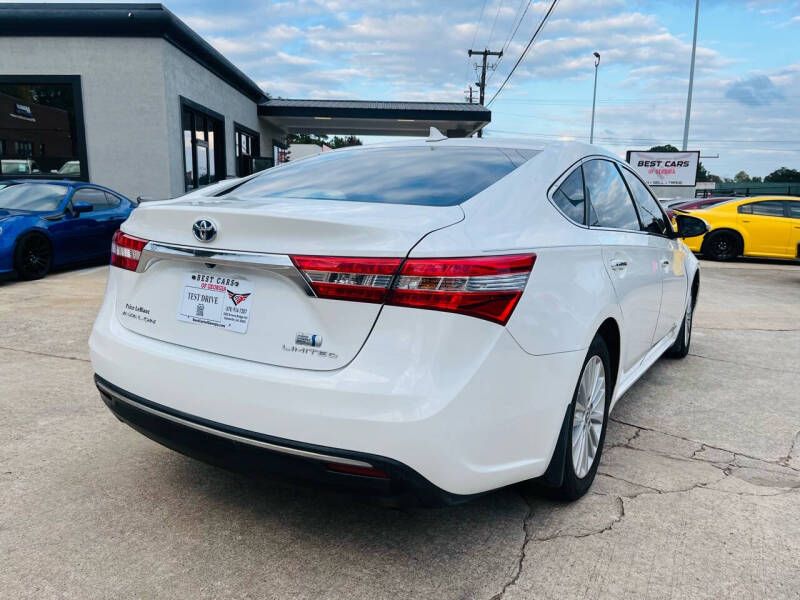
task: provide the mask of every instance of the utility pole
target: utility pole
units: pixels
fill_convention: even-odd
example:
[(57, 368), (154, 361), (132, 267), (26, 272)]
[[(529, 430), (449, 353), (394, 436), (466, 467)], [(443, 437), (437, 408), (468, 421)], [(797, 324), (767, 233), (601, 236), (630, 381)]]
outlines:
[(698, 27), (699, 5), (699, 0), (696, 0), (693, 41), (691, 57), (691, 61), (688, 92), (686, 108), (685, 122), (683, 140), (682, 151), (687, 151), (689, 130), (691, 107), (695, 66), (696, 51)]
[[(479, 103), (482, 107), (484, 105), (487, 68), (494, 68), (495, 64), (490, 67), (487, 63), (488, 56), (496, 56), (499, 58), (503, 56), (503, 51), (490, 51), (486, 49), (479, 51), (468, 49), (468, 56), (478, 55), (482, 56), (482, 64), (480, 80), (476, 84), (479, 89)], [(482, 137), (482, 130), (478, 130), (478, 137)]]
[(470, 85), (468, 90), (464, 91), (465, 95), (468, 94), (468, 98), (466, 95), (464, 99), (468, 99), (469, 104), (474, 104), (473, 97), (473, 89), (472, 85)]
[(593, 144), (593, 138), (595, 118), (596, 98), (597, 89), (597, 85), (598, 69), (600, 61), (600, 55), (597, 51), (593, 53), (595, 60), (594, 67), (595, 65), (594, 82), (593, 102), (591, 119), (590, 136), (590, 144)]

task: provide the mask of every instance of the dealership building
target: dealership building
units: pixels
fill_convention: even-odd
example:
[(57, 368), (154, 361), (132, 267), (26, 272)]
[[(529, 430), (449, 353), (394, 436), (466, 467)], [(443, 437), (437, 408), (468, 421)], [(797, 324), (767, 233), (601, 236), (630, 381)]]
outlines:
[(106, 185), (130, 197), (168, 198), (225, 178), (241, 176), (274, 165), (282, 156), (288, 133), (425, 136), (432, 125), (452, 137), (470, 135), (490, 122), (491, 112), (478, 104), (275, 99), (161, 4), (0, 4), (0, 179), (31, 177), (80, 179)]

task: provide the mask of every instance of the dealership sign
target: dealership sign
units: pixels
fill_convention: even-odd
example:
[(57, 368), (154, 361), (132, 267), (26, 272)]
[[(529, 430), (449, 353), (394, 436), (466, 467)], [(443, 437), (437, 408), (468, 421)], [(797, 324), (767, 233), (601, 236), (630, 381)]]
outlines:
[(696, 186), (697, 167), (699, 162), (699, 151), (677, 152), (663, 152), (627, 151), (626, 160), (646, 183), (651, 186)]

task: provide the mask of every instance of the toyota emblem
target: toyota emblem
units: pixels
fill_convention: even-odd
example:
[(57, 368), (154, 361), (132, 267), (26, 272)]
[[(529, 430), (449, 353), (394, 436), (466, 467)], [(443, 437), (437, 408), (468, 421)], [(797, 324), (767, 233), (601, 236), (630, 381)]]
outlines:
[(194, 235), (197, 240), (204, 242), (211, 242), (216, 237), (217, 229), (213, 222), (207, 219), (200, 219), (193, 224), (192, 229)]

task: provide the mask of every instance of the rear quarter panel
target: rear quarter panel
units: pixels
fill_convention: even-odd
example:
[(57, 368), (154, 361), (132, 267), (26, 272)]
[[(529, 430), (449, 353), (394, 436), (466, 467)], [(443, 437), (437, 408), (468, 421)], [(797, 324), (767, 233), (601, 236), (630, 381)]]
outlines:
[(506, 328), (527, 353), (538, 355), (586, 349), (603, 320), (611, 316), (619, 322), (619, 309), (611, 282), (604, 267), (597, 233), (572, 223), (550, 203), (547, 193), (553, 182), (582, 156), (551, 152), (544, 152), (463, 205), (465, 221), (426, 236), (411, 252), (411, 256), (472, 256), (486, 254), (536, 253), (537, 258), (525, 291)]

